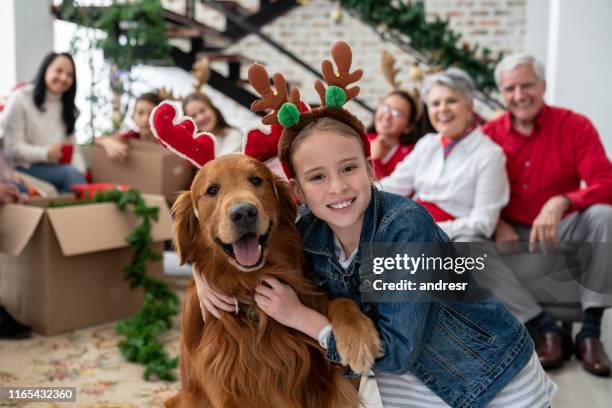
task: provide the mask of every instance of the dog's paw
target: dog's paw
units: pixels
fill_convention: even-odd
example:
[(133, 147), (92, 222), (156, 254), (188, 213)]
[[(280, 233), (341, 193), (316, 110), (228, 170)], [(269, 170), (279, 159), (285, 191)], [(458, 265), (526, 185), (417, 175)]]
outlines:
[(330, 304), (328, 313), (331, 321), (336, 341), (337, 349), (344, 365), (349, 365), (352, 370), (359, 373), (367, 373), (374, 363), (375, 359), (381, 355), (381, 345), (377, 330), (373, 322), (359, 310), (358, 306), (352, 300), (339, 298), (332, 301)]

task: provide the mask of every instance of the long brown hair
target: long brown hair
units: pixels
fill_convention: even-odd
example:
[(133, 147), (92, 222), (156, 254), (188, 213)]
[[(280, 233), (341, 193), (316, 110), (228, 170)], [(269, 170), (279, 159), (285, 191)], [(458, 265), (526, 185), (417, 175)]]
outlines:
[(220, 111), (212, 102), (209, 97), (204, 94), (200, 92), (194, 92), (187, 95), (183, 100), (182, 106), (184, 111), (189, 102), (198, 101), (204, 104), (214, 112), (216, 119), (216, 129), (212, 130), (224, 130), (228, 128), (233, 128), (233, 126), (229, 125)]

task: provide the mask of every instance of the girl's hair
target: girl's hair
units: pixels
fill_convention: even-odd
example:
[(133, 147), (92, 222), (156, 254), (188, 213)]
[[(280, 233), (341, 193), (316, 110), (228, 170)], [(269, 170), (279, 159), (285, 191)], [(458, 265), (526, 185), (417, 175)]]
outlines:
[(152, 92), (147, 92), (142, 94), (135, 100), (135, 104), (141, 101), (144, 101), (156, 106), (162, 102), (162, 99), (158, 93)]
[[(410, 108), (409, 124), (413, 125), (412, 130), (406, 133), (401, 133), (399, 141), (400, 144), (414, 144), (426, 133), (421, 133), (422, 123), (423, 118), (417, 118), (417, 113), (418, 111), (415, 99), (407, 92), (402, 90), (394, 90), (385, 95), (383, 100), (391, 96), (398, 96), (404, 99), (408, 104)], [(368, 132), (376, 132), (375, 125), (373, 120), (371, 125), (367, 129)]]
[(76, 69), (74, 61), (72, 57), (69, 53), (61, 52), (63, 53), (50, 52), (43, 60), (33, 82), (34, 87), (33, 94), (34, 104), (41, 112), (44, 111), (44, 104), (47, 90), (45, 82), (45, 76), (48, 68), (55, 59), (62, 56), (67, 58), (70, 62), (73, 68), (73, 82), (70, 88), (62, 94), (61, 98), (62, 104), (62, 118), (65, 125), (68, 136), (74, 132), (76, 120), (79, 114), (79, 111), (75, 104), (76, 90), (77, 86)]
[(315, 131), (322, 132), (329, 132), (356, 139), (364, 151), (364, 158), (365, 156), (365, 151), (364, 142), (361, 136), (350, 126), (338, 120), (328, 117), (322, 117), (322, 118), (314, 121), (305, 126), (294, 138), (289, 149), (289, 159), (288, 163), (292, 173), (296, 174), (293, 162), (293, 156), (298, 146), (309, 136)]
[(184, 97), (182, 106), (184, 111), (189, 102), (194, 101), (198, 101), (204, 104), (208, 107), (213, 110), (216, 118), (216, 125), (217, 129), (221, 129), (232, 128), (232, 126), (227, 123), (223, 115), (220, 111), (212, 102), (206, 95), (200, 92), (194, 92)]

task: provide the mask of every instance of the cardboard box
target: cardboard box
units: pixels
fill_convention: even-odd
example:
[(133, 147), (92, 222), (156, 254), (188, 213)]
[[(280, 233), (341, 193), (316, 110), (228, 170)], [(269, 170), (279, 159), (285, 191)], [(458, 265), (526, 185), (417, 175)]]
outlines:
[[(132, 254), (125, 238), (141, 221), (128, 210), (124, 213), (113, 203), (92, 204), (57, 208), (47, 208), (49, 199), (33, 200), (26, 205), (4, 205), (0, 209), (0, 303), (18, 320), (42, 334), (51, 335), (82, 327), (125, 318), (138, 311), (142, 303), (142, 290), (130, 290), (123, 278), (123, 266), (130, 261)], [(146, 203), (160, 207), (159, 222), (154, 224), (152, 231), (155, 250), (161, 253), (163, 249), (163, 241), (171, 237), (172, 219), (165, 200), (162, 196), (144, 195)], [(163, 262), (149, 263), (148, 272), (151, 276), (161, 276), (163, 272)]]
[(137, 140), (128, 140), (130, 147), (128, 158), (124, 163), (112, 160), (108, 158), (103, 148), (99, 146), (91, 146), (89, 151), (91, 164), (92, 179), (93, 183), (107, 182), (126, 185), (133, 187), (144, 193), (161, 194), (171, 203), (175, 200), (177, 192), (189, 189), (194, 175), (194, 167), (185, 161), (156, 143), (145, 142)]

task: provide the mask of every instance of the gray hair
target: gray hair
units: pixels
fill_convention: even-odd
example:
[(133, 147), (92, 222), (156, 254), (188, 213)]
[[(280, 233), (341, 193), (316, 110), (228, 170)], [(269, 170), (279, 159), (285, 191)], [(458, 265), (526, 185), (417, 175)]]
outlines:
[(544, 65), (531, 55), (526, 53), (517, 53), (504, 57), (497, 65), (494, 74), (496, 85), (501, 91), (501, 76), (503, 72), (511, 71), (521, 65), (531, 65), (533, 68), (536, 75), (541, 81), (545, 81), (545, 69)]
[(435, 85), (444, 85), (459, 93), (466, 98), (472, 104), (475, 88), (474, 83), (471, 77), (464, 71), (456, 67), (452, 67), (440, 72), (438, 72), (427, 76), (424, 80), (421, 91), (425, 104), (429, 105), (428, 95), (431, 89)]

